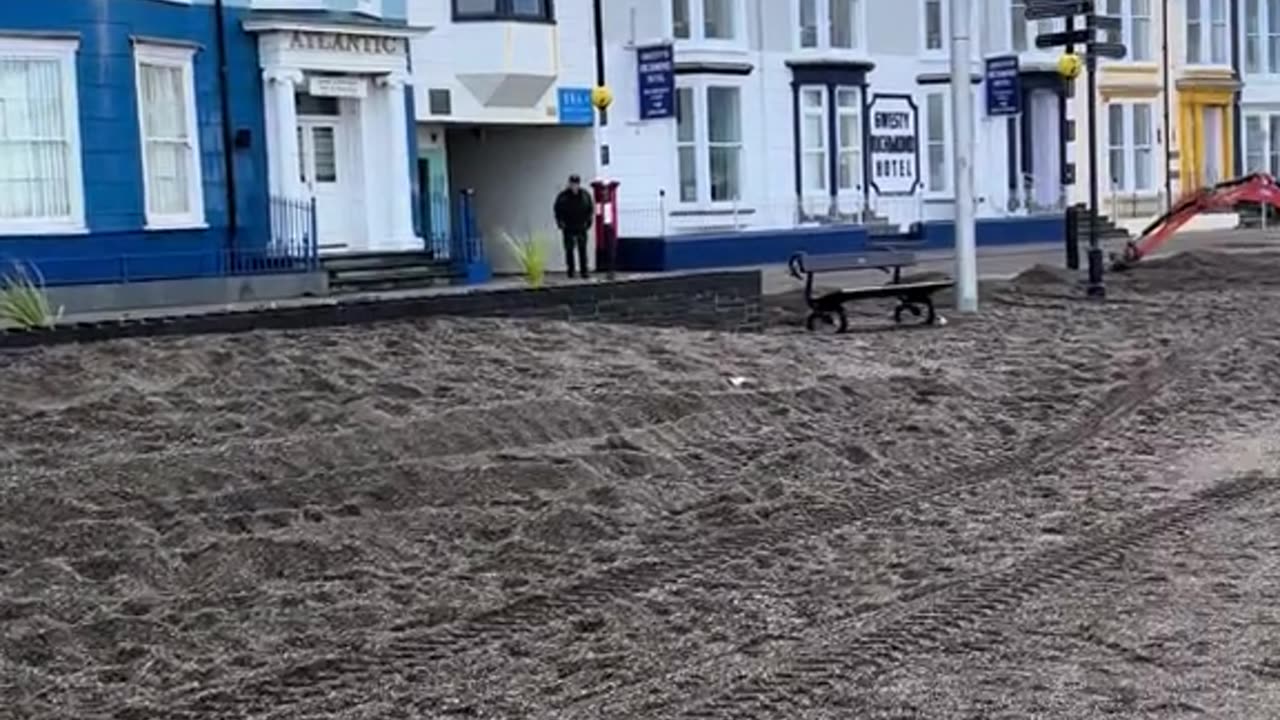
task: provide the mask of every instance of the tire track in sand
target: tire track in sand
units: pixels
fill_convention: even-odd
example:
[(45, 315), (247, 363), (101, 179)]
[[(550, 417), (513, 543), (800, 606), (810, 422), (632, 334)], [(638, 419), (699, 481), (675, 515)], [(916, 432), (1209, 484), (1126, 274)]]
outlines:
[(548, 592), (527, 596), (500, 607), (446, 624), (423, 629), (406, 628), (374, 652), (307, 658), (283, 668), (248, 677), (234, 678), (186, 696), (182, 706), (170, 705), (170, 717), (238, 715), (328, 698), (345, 690), (367, 686), (384, 672), (415, 674), (454, 658), (535, 631), (550, 622), (573, 620), (678, 577), (696, 583), (699, 572), (731, 560), (753, 548), (783, 544), (828, 533), (858, 521), (917, 503), (1045, 467), (1140, 407), (1161, 390), (1182, 378), (1188, 369), (1226, 344), (1237, 331), (1229, 328), (1204, 336), (1193, 347), (1176, 350), (1129, 382), (1113, 390), (1074, 423), (1023, 448), (1014, 455), (960, 472), (952, 471), (936, 474), (896, 491), (882, 491), (851, 499), (845, 507), (824, 506), (813, 508), (809, 515), (766, 527), (739, 528), (709, 538), (678, 556), (670, 555), (619, 566)]

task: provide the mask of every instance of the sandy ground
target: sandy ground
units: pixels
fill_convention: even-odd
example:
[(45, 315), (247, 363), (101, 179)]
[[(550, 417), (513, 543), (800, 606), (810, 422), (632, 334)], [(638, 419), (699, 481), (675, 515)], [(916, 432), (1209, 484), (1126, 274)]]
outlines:
[(531, 322), (451, 321), (52, 348), (0, 355), (0, 718), (430, 718), (1273, 717), (1280, 704), (1280, 492), (1280, 272), (1280, 256), (1199, 253), (1159, 261), (1112, 282), (1110, 303), (1081, 303), (1069, 277), (1042, 267), (986, 292), (984, 313), (920, 331), (884, 332), (884, 313), (869, 307), (846, 337), (800, 332), (794, 295), (776, 299), (772, 330), (760, 336)]

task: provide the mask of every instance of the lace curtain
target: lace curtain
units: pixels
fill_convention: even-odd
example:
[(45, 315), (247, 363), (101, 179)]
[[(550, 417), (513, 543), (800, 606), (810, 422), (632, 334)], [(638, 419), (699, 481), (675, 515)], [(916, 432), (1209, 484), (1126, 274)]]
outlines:
[(72, 197), (69, 172), (71, 145), (66, 121), (62, 68), (58, 60), (26, 59), (0, 59), (0, 220), (66, 220), (72, 215)]

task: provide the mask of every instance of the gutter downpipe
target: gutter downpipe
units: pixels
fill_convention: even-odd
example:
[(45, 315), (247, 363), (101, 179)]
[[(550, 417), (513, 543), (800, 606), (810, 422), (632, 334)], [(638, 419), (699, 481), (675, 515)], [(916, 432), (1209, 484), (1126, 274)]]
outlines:
[(1171, 76), (1169, 38), (1169, 0), (1163, 0), (1162, 7), (1162, 59), (1163, 79), (1162, 77), (1164, 141), (1165, 211), (1171, 210), (1173, 204), (1172, 193), (1172, 143), (1173, 134), (1171, 124)]
[(227, 209), (227, 252), (232, 268), (237, 266), (238, 237), (239, 225), (236, 176), (234, 157), (234, 142), (229, 93), (229, 71), (224, 0), (214, 0), (215, 24), (219, 85), (218, 90), (221, 109), (221, 125)]

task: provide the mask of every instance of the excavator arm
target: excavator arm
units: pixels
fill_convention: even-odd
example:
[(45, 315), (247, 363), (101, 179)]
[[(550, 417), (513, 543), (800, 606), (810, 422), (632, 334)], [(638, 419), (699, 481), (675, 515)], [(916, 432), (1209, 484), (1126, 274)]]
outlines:
[(1280, 210), (1280, 187), (1275, 178), (1265, 173), (1256, 173), (1239, 178), (1222, 182), (1210, 187), (1202, 188), (1180, 200), (1168, 211), (1156, 219), (1143, 230), (1139, 237), (1128, 243), (1122, 255), (1113, 255), (1112, 269), (1116, 271), (1126, 270), (1159, 248), (1184, 225), (1201, 212), (1234, 209), (1241, 203), (1255, 203), (1265, 208), (1268, 204)]

